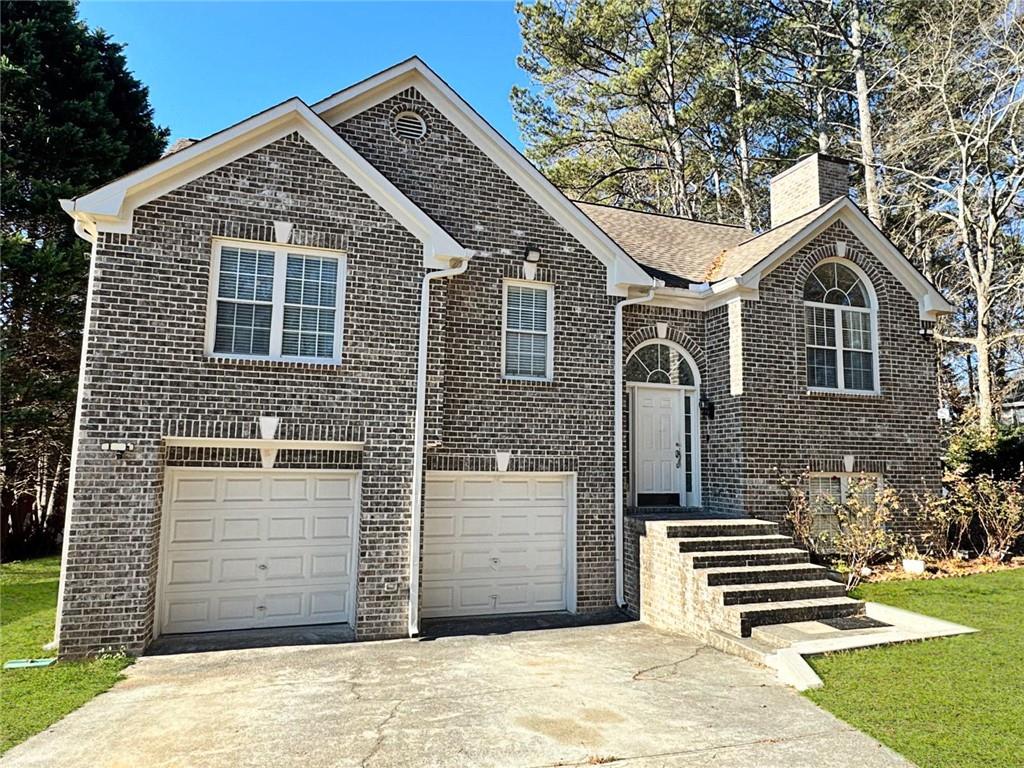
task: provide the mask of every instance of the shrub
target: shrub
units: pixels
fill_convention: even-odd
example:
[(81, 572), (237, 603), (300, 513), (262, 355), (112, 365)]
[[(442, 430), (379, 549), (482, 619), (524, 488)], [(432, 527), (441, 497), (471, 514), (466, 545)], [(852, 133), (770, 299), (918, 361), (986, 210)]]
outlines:
[[(862, 569), (885, 556), (891, 556), (903, 542), (892, 530), (892, 522), (903, 508), (896, 490), (889, 488), (878, 488), (874, 479), (867, 476), (856, 478), (850, 482), (845, 501), (828, 498), (816, 503), (811, 502), (807, 488), (807, 472), (792, 481), (783, 477), (779, 482), (789, 495), (787, 515), (796, 542), (845, 575), (847, 591), (852, 590), (860, 582)], [(829, 528), (816, 531), (815, 518), (820, 516), (829, 521)]]

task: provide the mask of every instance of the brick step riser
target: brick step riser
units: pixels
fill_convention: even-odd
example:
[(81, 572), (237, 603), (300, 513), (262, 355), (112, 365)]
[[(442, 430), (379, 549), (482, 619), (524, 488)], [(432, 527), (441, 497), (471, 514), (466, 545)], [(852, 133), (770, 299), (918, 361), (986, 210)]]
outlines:
[(789, 608), (781, 607), (777, 609), (752, 615), (741, 615), (738, 629), (741, 637), (749, 637), (753, 628), (759, 626), (805, 621), (816, 621), (862, 615), (864, 611), (863, 603), (855, 603), (847, 605), (831, 605), (795, 608)]
[(691, 567), (695, 570), (699, 570), (707, 568), (779, 565), (796, 564), (809, 562), (809, 556), (806, 552), (777, 554), (767, 550), (765, 552), (754, 555), (737, 556), (724, 552), (720, 554), (698, 555), (693, 555)]
[(814, 581), (826, 578), (826, 571), (823, 567), (813, 569), (802, 569), (767, 571), (760, 571), (740, 573), (728, 573), (706, 574), (706, 584), (710, 587), (761, 583), (768, 584), (778, 582), (807, 581)]
[(726, 552), (732, 550), (767, 550), (792, 547), (793, 543), (792, 538), (786, 537), (781, 539), (773, 538), (766, 538), (762, 540), (754, 540), (737, 538), (733, 540), (715, 540), (705, 539), (685, 540), (679, 542), (679, 549), (681, 553), (703, 552)]
[(836, 597), (842, 597), (846, 595), (846, 591), (843, 585), (836, 584), (828, 586), (818, 586), (799, 589), (772, 589), (767, 584), (765, 589), (737, 592), (722, 592), (722, 604), (726, 606), (754, 603), (777, 602), (782, 606), (788, 601)]
[(720, 525), (711, 523), (698, 525), (671, 527), (666, 531), (666, 538), (685, 538), (774, 535), (779, 533), (777, 524), (771, 523), (758, 523), (739, 525)]

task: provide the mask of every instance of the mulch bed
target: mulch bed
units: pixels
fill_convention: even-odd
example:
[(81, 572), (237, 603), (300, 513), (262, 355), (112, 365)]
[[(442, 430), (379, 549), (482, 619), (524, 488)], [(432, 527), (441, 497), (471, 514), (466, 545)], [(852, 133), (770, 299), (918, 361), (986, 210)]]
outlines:
[(930, 579), (953, 578), (975, 574), (996, 572), (1024, 568), (1024, 556), (1017, 556), (1007, 560), (999, 561), (985, 557), (980, 557), (966, 560), (955, 558), (927, 560), (925, 574), (909, 574), (903, 571), (902, 564), (899, 559), (880, 565), (872, 567), (872, 574), (863, 580), (867, 582), (877, 582)]

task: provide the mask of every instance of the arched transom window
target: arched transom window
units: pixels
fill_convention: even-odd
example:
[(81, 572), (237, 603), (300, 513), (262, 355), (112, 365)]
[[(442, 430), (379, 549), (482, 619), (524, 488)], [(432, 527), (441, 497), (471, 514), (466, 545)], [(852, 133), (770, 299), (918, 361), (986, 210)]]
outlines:
[(845, 262), (830, 260), (821, 263), (811, 273), (804, 285), (807, 385), (814, 389), (872, 391), (876, 390), (876, 353), (874, 341), (875, 312), (870, 285), (860, 270)]
[(693, 386), (695, 381), (693, 372), (688, 362), (680, 352), (667, 344), (654, 343), (643, 346), (636, 350), (627, 361), (624, 372), (625, 381), (659, 384), (671, 384), (681, 386)]

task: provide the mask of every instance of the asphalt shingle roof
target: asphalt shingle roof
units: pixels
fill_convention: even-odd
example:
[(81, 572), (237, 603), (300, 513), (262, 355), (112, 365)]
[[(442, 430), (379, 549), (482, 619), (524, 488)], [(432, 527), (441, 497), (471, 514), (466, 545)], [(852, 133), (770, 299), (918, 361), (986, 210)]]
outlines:
[(713, 282), (744, 273), (759, 262), (821, 214), (830, 203), (758, 236), (743, 228), (671, 216), (578, 202), (577, 206), (624, 250), (653, 276), (664, 279), (669, 286), (685, 286), (692, 283)]

